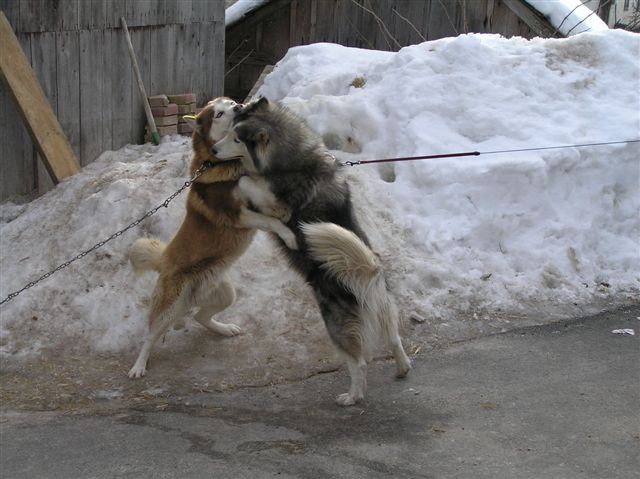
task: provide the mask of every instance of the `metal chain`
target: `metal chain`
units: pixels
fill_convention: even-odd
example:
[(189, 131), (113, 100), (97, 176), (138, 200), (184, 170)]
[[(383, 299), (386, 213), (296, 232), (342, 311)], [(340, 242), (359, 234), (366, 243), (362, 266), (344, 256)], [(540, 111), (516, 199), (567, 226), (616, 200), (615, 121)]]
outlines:
[(0, 306), (13, 299), (23, 292), (29, 289), (48, 278), (57, 272), (67, 267), (76, 261), (86, 256), (90, 253), (100, 248), (112, 240), (120, 236), (129, 230), (135, 227), (158, 211), (159, 209), (168, 207), (169, 203), (186, 189), (198, 178), (203, 174), (205, 170), (213, 165), (207, 161), (200, 167), (196, 171), (191, 179), (187, 181), (175, 192), (167, 198), (160, 204), (147, 212), (141, 217), (132, 223), (103, 240), (69, 260), (61, 264), (54, 269), (44, 274), (37, 279), (26, 284), (23, 288), (8, 295), (4, 300), (0, 301)]

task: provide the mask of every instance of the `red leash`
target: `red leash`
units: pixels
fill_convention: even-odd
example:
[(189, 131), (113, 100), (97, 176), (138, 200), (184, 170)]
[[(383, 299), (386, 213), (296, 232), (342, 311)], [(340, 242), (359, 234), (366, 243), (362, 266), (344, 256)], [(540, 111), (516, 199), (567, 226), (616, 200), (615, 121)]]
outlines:
[(348, 166), (354, 166), (367, 164), (393, 162), (433, 159), (463, 157), (476, 156), (492, 154), (498, 154), (524, 152), (557, 149), (576, 148), (633, 143), (639, 143), (640, 140), (629, 140), (625, 141), (618, 141), (583, 144), (567, 145), (547, 147), (491, 151), (483, 152), (474, 151), (470, 152), (443, 154), (394, 158), (354, 161), (347, 161), (341, 164)]

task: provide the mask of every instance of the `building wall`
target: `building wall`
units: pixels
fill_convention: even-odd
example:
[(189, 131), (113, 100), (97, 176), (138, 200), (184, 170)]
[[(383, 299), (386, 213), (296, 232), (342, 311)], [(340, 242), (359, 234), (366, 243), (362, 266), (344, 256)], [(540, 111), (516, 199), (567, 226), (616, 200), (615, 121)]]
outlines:
[[(145, 85), (148, 94), (195, 92), (200, 105), (223, 92), (224, 74), (224, 3), (219, 1), (187, 0), (0, 0), (0, 7), (10, 22), (81, 165), (85, 165), (96, 159), (102, 152), (119, 148), (126, 144), (142, 142), (146, 120), (139, 91), (134, 76), (123, 31), (120, 25), (120, 16), (126, 19)], [(45, 192), (52, 187), (51, 183), (4, 82), (0, 83), (0, 199)]]
[(227, 29), (225, 94), (242, 100), (250, 90), (266, 64), (274, 64), (281, 59), (290, 47), (318, 42), (330, 42), (349, 46), (390, 51), (396, 51), (403, 46), (465, 33), (499, 33), (507, 37), (516, 36), (531, 38), (537, 35), (513, 12), (512, 7), (525, 8), (519, 0), (280, 0), (273, 0), (270, 4), (250, 14), (243, 20)]
[(618, 25), (628, 25), (640, 9), (640, 0), (589, 0), (584, 4), (595, 12), (612, 28)]

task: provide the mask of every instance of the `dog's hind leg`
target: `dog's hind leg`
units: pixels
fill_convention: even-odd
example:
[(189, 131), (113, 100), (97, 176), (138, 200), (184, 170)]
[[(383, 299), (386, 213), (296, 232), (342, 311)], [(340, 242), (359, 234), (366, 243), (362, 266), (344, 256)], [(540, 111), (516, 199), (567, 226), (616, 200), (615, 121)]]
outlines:
[(396, 378), (402, 378), (406, 377), (411, 368), (411, 362), (404, 349), (396, 326), (395, 334), (389, 336), (389, 342), (396, 364)]
[(149, 314), (149, 330), (146, 336), (139, 354), (136, 361), (128, 374), (129, 378), (133, 379), (142, 377), (146, 375), (147, 364), (151, 350), (156, 342), (178, 318), (184, 315), (189, 309), (183, 296), (182, 288), (167, 288), (172, 283), (165, 278), (161, 278), (156, 285)]
[(396, 364), (396, 378), (402, 378), (406, 377), (411, 368), (411, 362), (403, 347), (399, 331), (399, 316), (397, 306), (390, 298), (386, 303), (386, 307), (381, 312), (383, 315), (382, 322), (385, 329), (384, 333), (387, 339), (388, 344), (392, 351)]
[(367, 364), (362, 354), (355, 356), (353, 356), (345, 351), (341, 351), (344, 353), (350, 375), (350, 387), (348, 392), (341, 394), (336, 397), (337, 404), (344, 406), (354, 405), (364, 399), (364, 393), (366, 389), (366, 384)]
[(225, 336), (234, 336), (240, 334), (242, 331), (240, 327), (234, 324), (226, 324), (216, 321), (212, 316), (222, 311), (233, 304), (236, 296), (233, 285), (228, 277), (225, 277), (218, 286), (207, 299), (207, 303), (202, 305), (194, 319), (207, 329), (215, 333)]
[(344, 309), (345, 305), (329, 304), (320, 302), (321, 310), (329, 335), (341, 354), (346, 359), (351, 381), (349, 391), (336, 397), (336, 401), (339, 405), (346, 406), (354, 405), (363, 399), (366, 388), (367, 363), (365, 357), (363, 337), (363, 326), (361, 318), (357, 315)]

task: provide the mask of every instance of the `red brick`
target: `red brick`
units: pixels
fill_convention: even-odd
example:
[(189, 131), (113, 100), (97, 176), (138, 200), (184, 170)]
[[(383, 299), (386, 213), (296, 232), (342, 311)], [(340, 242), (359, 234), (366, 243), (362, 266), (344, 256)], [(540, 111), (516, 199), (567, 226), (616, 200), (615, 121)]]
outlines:
[(185, 123), (181, 123), (179, 124), (178, 125), (178, 133), (181, 134), (189, 134), (193, 132), (193, 130), (189, 124)]
[(175, 115), (179, 112), (178, 109), (178, 105), (172, 103), (168, 105), (161, 107), (153, 107), (151, 110), (154, 117), (159, 117)]
[(179, 105), (194, 103), (196, 102), (196, 95), (193, 93), (186, 93), (182, 94), (169, 95), (168, 97), (171, 103), (175, 103)]
[(178, 123), (178, 119), (177, 115), (171, 115), (173, 116), (155, 117), (154, 115), (154, 119), (157, 126), (164, 126), (175, 125)]
[(170, 102), (169, 101), (168, 97), (165, 95), (154, 95), (156, 96), (152, 96), (148, 97), (148, 100), (151, 107), (157, 107), (168, 106)]
[[(173, 134), (177, 134), (177, 125), (171, 125), (169, 126), (157, 126), (157, 130), (160, 135), (160, 136), (164, 136)], [(148, 130), (148, 124), (147, 126), (147, 132)]]
[(178, 113), (181, 114), (185, 114), (194, 113), (196, 109), (196, 104), (195, 102), (193, 103), (186, 104), (180, 105), (178, 105)]

